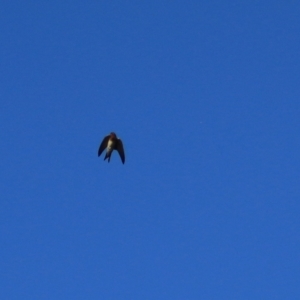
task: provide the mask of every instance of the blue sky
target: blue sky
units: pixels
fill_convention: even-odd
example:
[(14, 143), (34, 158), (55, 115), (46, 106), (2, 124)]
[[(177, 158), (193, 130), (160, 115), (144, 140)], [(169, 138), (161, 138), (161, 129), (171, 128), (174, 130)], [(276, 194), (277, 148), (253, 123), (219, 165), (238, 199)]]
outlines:
[[(0, 188), (0, 265), (1, 299), (291, 299), (300, 299), (300, 248), (299, 131), (300, 5), (293, 1), (217, 1), (3, 1), (0, 10), (0, 81), (0, 135), (1, 141)], [(110, 131), (115, 131), (124, 142), (126, 161), (124, 166), (116, 152), (109, 163), (96, 156), (100, 142)]]

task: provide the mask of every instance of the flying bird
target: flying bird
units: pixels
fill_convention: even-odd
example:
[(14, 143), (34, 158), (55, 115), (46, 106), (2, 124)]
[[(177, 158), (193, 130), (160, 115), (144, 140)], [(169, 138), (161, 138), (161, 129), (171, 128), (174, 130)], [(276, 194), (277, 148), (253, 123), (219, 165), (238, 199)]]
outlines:
[(104, 158), (105, 161), (108, 157), (108, 162), (110, 162), (111, 155), (113, 151), (113, 150), (117, 150), (119, 154), (123, 164), (125, 163), (125, 155), (122, 140), (118, 138), (114, 132), (112, 132), (107, 136), (105, 136), (99, 147), (98, 154), (98, 158), (106, 148), (106, 154)]

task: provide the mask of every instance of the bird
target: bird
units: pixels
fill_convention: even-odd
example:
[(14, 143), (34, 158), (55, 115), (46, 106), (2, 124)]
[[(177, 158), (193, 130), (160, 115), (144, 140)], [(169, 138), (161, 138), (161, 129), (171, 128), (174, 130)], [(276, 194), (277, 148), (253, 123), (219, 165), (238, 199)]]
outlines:
[(112, 131), (109, 135), (105, 136), (101, 143), (99, 147), (98, 154), (98, 158), (106, 148), (106, 153), (104, 159), (105, 161), (107, 158), (109, 163), (110, 161), (111, 155), (113, 151), (113, 150), (117, 150), (120, 156), (121, 160), (124, 165), (125, 161), (125, 156), (123, 144), (121, 139), (117, 137), (115, 133), (113, 132)]

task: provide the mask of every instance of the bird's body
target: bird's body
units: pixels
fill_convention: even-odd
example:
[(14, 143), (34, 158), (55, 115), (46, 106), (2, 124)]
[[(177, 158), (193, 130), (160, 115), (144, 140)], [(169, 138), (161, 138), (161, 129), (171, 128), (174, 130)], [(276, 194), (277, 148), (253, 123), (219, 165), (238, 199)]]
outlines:
[(113, 132), (108, 135), (109, 136), (104, 137), (104, 138), (100, 145), (98, 152), (98, 155), (99, 157), (106, 148), (106, 154), (104, 158), (105, 161), (107, 158), (109, 163), (110, 161), (111, 155), (113, 151), (113, 150), (117, 150), (121, 158), (123, 165), (125, 162), (125, 157), (123, 145), (121, 139), (117, 138), (116, 134)]

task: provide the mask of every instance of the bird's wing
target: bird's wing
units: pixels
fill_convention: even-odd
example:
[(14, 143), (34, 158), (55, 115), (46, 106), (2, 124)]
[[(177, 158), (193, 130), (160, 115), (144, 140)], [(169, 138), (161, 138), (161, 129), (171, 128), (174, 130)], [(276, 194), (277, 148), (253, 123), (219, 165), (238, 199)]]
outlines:
[(108, 141), (110, 137), (110, 135), (109, 135), (105, 137), (104, 138), (99, 147), (98, 154), (99, 157), (107, 146), (108, 142)]
[(121, 139), (118, 139), (117, 148), (117, 150), (121, 158), (123, 165), (125, 162), (125, 156), (123, 144)]

